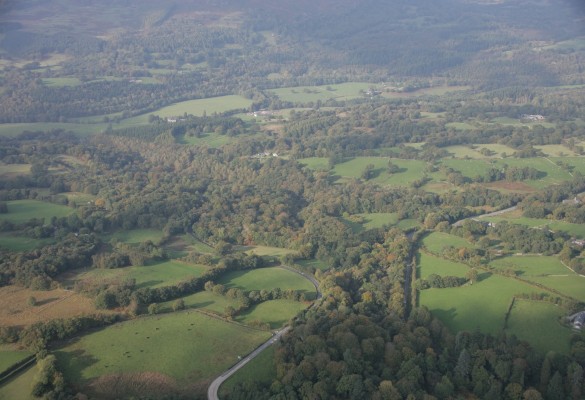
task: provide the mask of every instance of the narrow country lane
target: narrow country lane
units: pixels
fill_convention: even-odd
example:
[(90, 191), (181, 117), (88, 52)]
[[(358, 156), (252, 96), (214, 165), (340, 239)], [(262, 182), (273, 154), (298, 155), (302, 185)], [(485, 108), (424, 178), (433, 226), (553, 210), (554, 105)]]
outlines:
[[(219, 388), (225, 381), (250, 361), (256, 357), (267, 348), (275, 343), (285, 334), (290, 330), (290, 326), (287, 326), (275, 332), (273, 336), (249, 354), (241, 359), (238, 363), (216, 378), (210, 385), (208, 389), (208, 400), (219, 400), (218, 394)], [(316, 300), (320, 299), (322, 295), (319, 289), (319, 283), (314, 277), (290, 267), (282, 266), (281, 268), (285, 269), (298, 274), (310, 281), (315, 286), (316, 292)]]

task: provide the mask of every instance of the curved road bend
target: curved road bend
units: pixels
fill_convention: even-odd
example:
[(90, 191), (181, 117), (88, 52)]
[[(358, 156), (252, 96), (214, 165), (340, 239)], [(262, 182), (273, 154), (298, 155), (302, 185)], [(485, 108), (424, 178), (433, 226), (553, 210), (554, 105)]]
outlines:
[[(218, 393), (219, 387), (230, 377), (241, 368), (267, 348), (276, 342), (285, 334), (290, 330), (290, 326), (286, 326), (275, 333), (269, 340), (265, 342), (249, 354), (243, 358), (236, 364), (218, 377), (212, 382), (208, 389), (208, 400), (219, 400)], [(322, 295), (319, 289), (319, 283), (313, 276), (306, 274), (290, 267), (282, 266), (282, 268), (301, 275), (312, 283), (315, 287), (317, 295), (316, 299), (320, 299)]]

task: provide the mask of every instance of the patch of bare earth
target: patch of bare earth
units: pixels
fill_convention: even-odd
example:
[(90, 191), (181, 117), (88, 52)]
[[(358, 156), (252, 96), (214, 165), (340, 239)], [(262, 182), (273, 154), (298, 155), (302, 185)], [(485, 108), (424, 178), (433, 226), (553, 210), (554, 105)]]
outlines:
[(534, 192), (535, 190), (534, 188), (522, 182), (516, 182), (501, 181), (497, 182), (493, 182), (485, 184), (484, 186), (492, 189), (499, 190), (514, 192)]
[[(13, 286), (0, 287), (0, 326), (27, 326), (38, 322), (61, 318), (68, 318), (88, 314), (95, 314), (96, 310), (91, 299), (86, 298), (74, 292), (62, 289), (58, 289), (47, 291), (36, 291), (12, 285)], [(30, 297), (34, 297), (36, 304), (30, 306), (29, 301)]]
[(190, 398), (195, 395), (199, 395), (202, 399), (210, 383), (209, 379), (203, 380), (190, 381), (187, 383), (180, 383), (171, 377), (162, 373), (146, 371), (147, 372), (138, 372), (104, 375), (92, 380), (86, 387), (84, 391), (94, 397), (102, 399), (139, 398), (145, 397), (152, 398), (168, 398), (186, 396)]

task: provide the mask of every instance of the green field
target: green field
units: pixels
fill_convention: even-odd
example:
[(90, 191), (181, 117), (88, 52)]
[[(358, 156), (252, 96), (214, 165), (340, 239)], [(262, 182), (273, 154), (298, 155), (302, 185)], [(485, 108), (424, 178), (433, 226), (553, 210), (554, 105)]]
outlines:
[(235, 271), (227, 274), (220, 279), (218, 283), (222, 284), (229, 288), (237, 288), (249, 291), (252, 290), (270, 290), (275, 288), (279, 288), (283, 290), (292, 289), (301, 291), (308, 295), (310, 294), (315, 295), (315, 288), (307, 279), (296, 273), (280, 268), (272, 267), (246, 271)]
[[(212, 292), (203, 291), (184, 297), (183, 296), (184, 303), (186, 308), (204, 309), (221, 315), (224, 315), (226, 307), (230, 306), (235, 308), (239, 307), (236, 301), (232, 300), (225, 296), (215, 294)], [(174, 300), (159, 304), (163, 312), (168, 312), (172, 311)]]
[(562, 231), (579, 238), (585, 238), (585, 224), (577, 224), (546, 219), (530, 218), (519, 216), (516, 214), (504, 214), (500, 216), (481, 218), (487, 221), (498, 223), (504, 221), (506, 221), (510, 223), (522, 225), (530, 227), (546, 227), (553, 231)]
[(419, 265), (417, 273), (418, 277), (425, 280), (429, 275), (434, 274), (442, 276), (450, 276), (465, 277), (470, 268), (464, 264), (459, 263), (447, 260), (425, 252), (418, 252), (418, 265)]
[(205, 266), (185, 263), (177, 261), (167, 261), (145, 266), (128, 267), (115, 269), (92, 269), (88, 272), (84, 273), (79, 279), (86, 280), (114, 280), (135, 279), (137, 287), (157, 287), (170, 285), (190, 278), (202, 275), (208, 268)]
[(108, 125), (105, 123), (94, 124), (74, 123), (63, 123), (47, 122), (45, 123), (12, 123), (0, 124), (0, 137), (4, 136), (9, 137), (16, 136), (26, 131), (34, 132), (37, 131), (46, 131), (62, 129), (66, 131), (71, 131), (80, 135), (87, 135), (99, 133), (105, 131)]
[(200, 314), (193, 311), (142, 318), (118, 324), (85, 336), (55, 352), (57, 356), (60, 369), (64, 374), (67, 381), (77, 385), (86, 385), (94, 378), (105, 375), (138, 372), (156, 372), (174, 378), (185, 391), (193, 384), (208, 381), (237, 362), (237, 357), (248, 353), (270, 337), (270, 333), (249, 329)]
[(263, 302), (252, 307), (251, 308), (235, 318), (236, 321), (248, 324), (254, 321), (258, 321), (270, 324), (271, 329), (278, 329), (282, 327), (293, 317), (306, 308), (306, 304), (291, 300), (280, 299), (278, 300), (272, 300)]
[(37, 373), (37, 368), (33, 366), (17, 376), (0, 386), (0, 400), (34, 400), (39, 398), (32, 396), (32, 383)]
[(543, 178), (535, 180), (527, 180), (523, 182), (537, 189), (541, 189), (551, 185), (559, 183), (573, 179), (568, 173), (552, 162), (544, 158), (526, 158), (522, 159), (518, 158), (507, 158), (503, 160), (498, 160), (495, 162), (499, 165), (507, 164), (512, 167), (531, 167), (546, 174)]
[(32, 353), (25, 351), (1, 350), (0, 351), (0, 372), (4, 371), (15, 364), (29, 357)]
[(569, 345), (572, 332), (570, 328), (565, 327), (560, 324), (559, 319), (567, 315), (563, 309), (555, 305), (543, 302), (534, 302), (516, 299), (510, 315), (508, 321), (506, 332), (515, 335), (519, 338), (527, 341), (538, 351), (542, 354), (546, 354), (549, 351), (554, 351), (565, 354), (569, 353)]
[(219, 397), (224, 398), (234, 387), (237, 383), (256, 382), (270, 384), (276, 377), (276, 369), (274, 361), (274, 347), (272, 346), (266, 349), (256, 357), (239, 370), (220, 386)]
[(433, 232), (424, 237), (422, 241), (425, 248), (432, 253), (436, 254), (441, 255), (445, 249), (449, 247), (453, 247), (457, 249), (462, 248), (466, 248), (473, 249), (475, 246), (464, 239), (460, 237), (446, 233), (440, 232)]
[(529, 279), (535, 282), (540, 283), (546, 287), (556, 290), (566, 295), (574, 298), (585, 303), (585, 278), (577, 275), (565, 268), (565, 274), (561, 276), (536, 277)]
[(310, 158), (299, 159), (298, 162), (303, 165), (307, 166), (309, 169), (318, 170), (329, 170), (329, 167), (328, 158), (322, 157), (308, 157)]
[(153, 229), (136, 229), (134, 230), (122, 231), (118, 231), (113, 234), (109, 235), (103, 239), (111, 241), (113, 239), (122, 242), (132, 244), (136, 244), (144, 242), (149, 240), (155, 243), (159, 242), (163, 236), (163, 232), (159, 230)]
[(371, 87), (377, 86), (370, 83), (355, 82), (341, 84), (317, 86), (288, 87), (268, 90), (282, 100), (295, 103), (302, 103), (320, 101), (326, 101), (331, 99), (342, 100), (346, 100), (364, 97), (364, 93)]
[(49, 86), (57, 87), (72, 86), (78, 86), (82, 83), (81, 82), (78, 78), (70, 77), (72, 78), (45, 78), (42, 80), (44, 85)]
[(4, 178), (20, 176), (24, 175), (28, 175), (30, 172), (31, 164), (2, 164), (0, 167), (0, 176), (4, 177)]
[[(513, 296), (522, 293), (530, 294), (544, 291), (514, 279), (484, 273), (481, 280), (473, 284), (457, 288), (429, 289), (421, 291), (419, 298), (420, 304), (429, 308), (433, 314), (439, 318), (453, 333), (462, 330), (472, 331), (478, 328), (483, 332), (494, 334), (500, 333), (504, 326), (504, 318)], [(426, 275), (425, 269), (421, 267), (421, 275)]]
[(201, 116), (205, 114), (210, 115), (214, 113), (221, 113), (232, 110), (248, 108), (252, 104), (252, 100), (250, 100), (238, 95), (229, 95), (227, 96), (215, 97), (203, 99), (190, 100), (178, 103), (156, 110), (152, 112), (127, 119), (122, 121), (123, 126), (143, 125), (148, 123), (148, 119), (150, 115), (157, 115), (162, 118), (173, 117), (180, 117), (187, 113), (188, 115)]
[(548, 156), (554, 157), (573, 156), (578, 155), (568, 148), (562, 145), (535, 145), (534, 148), (538, 149)]
[(198, 137), (187, 137), (185, 136), (179, 140), (179, 143), (184, 144), (201, 146), (205, 145), (211, 148), (218, 148), (229, 143), (239, 140), (238, 139), (227, 135), (223, 135), (215, 133), (208, 133)]
[[(563, 157), (559, 158), (557, 157), (553, 157), (555, 158), (550, 158), (550, 160), (556, 163), (556, 162), (561, 161), (572, 166), (573, 166), (574, 170), (572, 171), (578, 171), (582, 173), (583, 174), (585, 174), (585, 157)], [(581, 144), (585, 146), (585, 143)]]
[(28, 221), (33, 218), (42, 218), (49, 219), (53, 217), (65, 217), (73, 213), (73, 209), (65, 206), (34, 200), (16, 200), (6, 202), (8, 209), (8, 213), (4, 214), (0, 214), (0, 220), (7, 220), (14, 223), (23, 223)]
[(491, 161), (478, 159), (443, 159), (440, 163), (452, 169), (459, 172), (464, 176), (468, 178), (474, 178), (477, 176), (484, 176), (490, 168), (494, 166)]
[(282, 248), (267, 246), (242, 246), (241, 250), (244, 250), (248, 254), (255, 254), (259, 256), (265, 256), (274, 257), (283, 256), (289, 254), (295, 253), (295, 251), (290, 249)]
[(13, 251), (19, 252), (24, 251), (28, 251), (33, 249), (42, 247), (51, 243), (53, 243), (53, 239), (37, 239), (13, 235), (6, 233), (0, 233), (0, 247)]
[(509, 256), (492, 261), (490, 265), (502, 270), (511, 269), (524, 279), (528, 279), (534, 277), (552, 275), (565, 275), (570, 272), (567, 268), (562, 265), (558, 258), (550, 256)]
[(315, 270), (319, 270), (323, 271), (327, 270), (331, 266), (320, 260), (313, 259), (309, 260), (299, 260), (297, 263), (303, 267), (310, 268), (314, 268)]

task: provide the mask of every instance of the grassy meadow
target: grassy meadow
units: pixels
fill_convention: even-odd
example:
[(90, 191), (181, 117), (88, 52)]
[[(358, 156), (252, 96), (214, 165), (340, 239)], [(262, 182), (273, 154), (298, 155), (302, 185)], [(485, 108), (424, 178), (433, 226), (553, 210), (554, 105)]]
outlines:
[(17, 224), (26, 222), (33, 218), (42, 218), (49, 219), (53, 217), (65, 217), (75, 212), (73, 209), (68, 207), (51, 203), (34, 200), (15, 200), (13, 201), (7, 201), (8, 213), (4, 214), (0, 214), (0, 220), (6, 220)]
[(445, 249), (449, 247), (457, 248), (467, 248), (471, 249), (475, 247), (473, 244), (460, 237), (446, 233), (440, 232), (432, 232), (424, 237), (422, 241), (423, 246), (430, 252), (436, 254), (441, 255)]
[(219, 390), (219, 397), (224, 398), (238, 383), (255, 382), (259, 382), (269, 384), (276, 378), (276, 372), (274, 360), (274, 347), (272, 346), (265, 350), (239, 370), (226, 381), (221, 386)]
[(208, 267), (202, 265), (190, 264), (178, 261), (172, 260), (144, 266), (135, 266), (113, 269), (92, 269), (77, 278), (84, 281), (105, 281), (114, 280), (135, 279), (137, 287), (157, 287), (171, 285), (190, 278), (200, 276), (206, 271)]
[(53, 243), (53, 239), (49, 238), (45, 239), (38, 239), (26, 237), (15, 235), (8, 233), (0, 233), (0, 248), (9, 249), (7, 250), (18, 252), (27, 251), (42, 247), (49, 244)]
[(442, 276), (450, 276), (465, 277), (470, 268), (467, 265), (444, 259), (425, 252), (419, 252), (417, 255), (417, 259), (419, 267), (417, 273), (419, 278), (426, 279), (429, 275), (434, 274)]
[[(421, 291), (419, 298), (420, 305), (426, 306), (436, 316), (453, 332), (463, 330), (472, 331), (478, 328), (480, 331), (497, 335), (504, 327), (504, 318), (513, 296), (522, 293), (540, 293), (544, 291), (513, 279), (493, 274), (485, 273), (480, 275), (480, 280), (471, 285), (455, 288), (429, 289)], [(426, 275), (425, 268), (421, 266), (421, 275)]]
[(231, 272), (222, 277), (218, 282), (229, 288), (237, 288), (249, 291), (252, 290), (269, 290), (277, 288), (284, 290), (290, 289), (302, 291), (307, 294), (315, 294), (315, 287), (305, 278), (299, 274), (280, 268), (273, 267), (269, 268), (264, 268), (246, 271), (237, 271)]
[(197, 384), (206, 384), (215, 376), (237, 362), (238, 356), (246, 354), (270, 337), (270, 333), (250, 329), (191, 311), (142, 318), (118, 324), (82, 337), (56, 351), (59, 365), (67, 380), (77, 386), (84, 386), (90, 383), (93, 379), (107, 375), (114, 375), (143, 372), (153, 372), (171, 378), (177, 388), (188, 389)]
[(22, 373), (11, 379), (0, 386), (0, 400), (34, 400), (38, 399), (32, 395), (32, 382), (37, 372), (37, 368), (33, 366)]
[(22, 351), (7, 349), (0, 347), (0, 373), (8, 369), (8, 368), (32, 355), (33, 353), (26, 351)]
[(546, 354), (549, 351), (554, 351), (565, 354), (569, 353), (570, 348), (569, 344), (572, 333), (571, 329), (560, 324), (560, 319), (567, 315), (562, 308), (552, 304), (541, 302), (534, 302), (520, 299), (516, 299), (511, 311), (507, 324), (506, 333), (515, 335), (519, 338), (527, 341), (538, 351), (542, 354)]
[(136, 244), (144, 242), (149, 240), (155, 243), (159, 242), (163, 236), (163, 232), (159, 230), (155, 229), (133, 229), (135, 230), (122, 231), (118, 231), (112, 234), (105, 237), (104, 240), (108, 241), (115, 240), (121, 242), (132, 244)]

